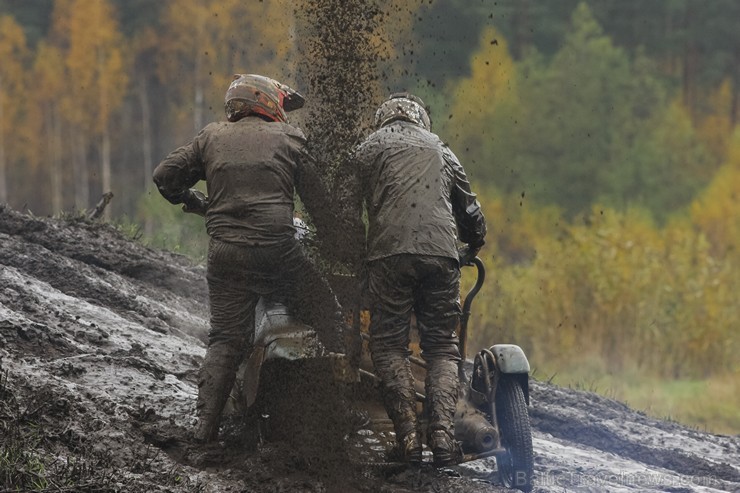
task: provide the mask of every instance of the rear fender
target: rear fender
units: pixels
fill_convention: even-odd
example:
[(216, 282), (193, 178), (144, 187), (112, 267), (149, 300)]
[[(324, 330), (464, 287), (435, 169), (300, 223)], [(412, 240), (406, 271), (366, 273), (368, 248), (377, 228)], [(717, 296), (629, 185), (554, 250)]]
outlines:
[(286, 307), (279, 303), (262, 301), (261, 306), (258, 305), (254, 337), (253, 346), (264, 348), (263, 360), (278, 358), (292, 360), (310, 358), (323, 355), (324, 351), (314, 330), (291, 315)]
[(292, 316), (283, 304), (262, 299), (258, 304), (256, 310), (254, 338), (252, 342), (252, 351), (248, 359), (244, 361), (239, 371), (243, 397), (247, 407), (251, 407), (256, 402), (263, 365), (272, 360), (304, 364), (306, 371), (321, 378), (331, 378), (340, 382), (356, 382), (360, 377), (345, 355), (328, 352), (321, 343), (315, 330)]
[(489, 349), (494, 356), (496, 367), (500, 374), (500, 378), (513, 378), (519, 382), (523, 390), (526, 402), (529, 406), (529, 387), (528, 382), (530, 367), (527, 357), (519, 346), (511, 344), (496, 344)]
[(295, 360), (314, 358), (324, 354), (323, 346), (319, 342), (316, 332), (310, 327), (302, 323), (290, 314), (286, 306), (280, 303), (268, 301), (263, 298), (258, 302), (256, 309), (254, 338), (251, 342), (252, 350), (250, 355), (242, 364), (238, 373), (242, 396), (247, 407), (253, 406), (257, 396), (263, 362), (274, 359)]

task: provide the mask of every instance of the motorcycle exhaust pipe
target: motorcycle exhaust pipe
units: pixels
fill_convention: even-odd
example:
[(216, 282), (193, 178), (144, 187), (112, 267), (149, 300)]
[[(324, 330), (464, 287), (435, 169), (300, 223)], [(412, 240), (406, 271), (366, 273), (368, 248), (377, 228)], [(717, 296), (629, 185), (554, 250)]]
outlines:
[(482, 413), (468, 413), (456, 422), (455, 429), (458, 440), (462, 441), (466, 450), (476, 453), (482, 453), (490, 451), (494, 449), (498, 446), (498, 435), (497, 431), (485, 417)]

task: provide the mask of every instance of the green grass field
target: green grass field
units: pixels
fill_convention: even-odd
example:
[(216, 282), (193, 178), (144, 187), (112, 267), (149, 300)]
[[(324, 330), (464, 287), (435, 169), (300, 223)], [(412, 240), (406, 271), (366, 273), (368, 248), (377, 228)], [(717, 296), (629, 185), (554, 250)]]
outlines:
[(645, 377), (636, 372), (627, 372), (619, 375), (606, 373), (598, 362), (549, 372), (535, 370), (534, 377), (540, 380), (549, 380), (558, 385), (590, 391), (621, 401), (633, 408), (654, 417), (672, 420), (695, 428), (699, 430), (718, 434), (733, 435), (740, 435), (740, 371), (704, 380), (665, 380), (653, 377)]

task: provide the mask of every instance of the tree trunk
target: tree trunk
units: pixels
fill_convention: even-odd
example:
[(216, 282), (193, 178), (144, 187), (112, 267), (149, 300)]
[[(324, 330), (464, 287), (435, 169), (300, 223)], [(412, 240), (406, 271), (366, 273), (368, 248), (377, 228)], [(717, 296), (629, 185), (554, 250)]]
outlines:
[(731, 77), (732, 85), (732, 95), (730, 111), (730, 129), (734, 130), (738, 122), (738, 118), (740, 87), (740, 48), (736, 48), (734, 52), (734, 57), (735, 61), (734, 65), (735, 69), (735, 73), (733, 77)]
[(139, 82), (139, 99), (141, 107), (142, 123), (142, 150), (144, 169), (143, 191), (148, 190), (152, 184), (153, 164), (153, 150), (151, 128), (150, 105), (148, 95), (148, 88), (145, 76), (142, 76)]
[[(0, 101), (0, 204), (8, 203), (6, 169), (7, 169), (6, 156), (4, 133), (4, 108), (1, 98)], [(0, 78), (0, 95), (2, 92), (2, 81)]]
[[(143, 193), (145, 193), (152, 188), (153, 162), (153, 151), (150, 109), (150, 104), (148, 96), (148, 88), (146, 76), (143, 74), (139, 80), (138, 88), (142, 119), (142, 149), (144, 168)], [(154, 231), (153, 221), (150, 214), (146, 214), (144, 220), (144, 235), (151, 236)]]
[[(111, 176), (111, 153), (110, 134), (108, 125), (105, 123), (103, 131), (101, 149), (101, 170), (102, 188), (103, 194), (111, 192), (112, 181)], [(103, 217), (106, 221), (111, 219), (110, 209), (106, 207), (103, 212)]]
[[(111, 191), (111, 151), (109, 123), (109, 114), (103, 119), (102, 113), (99, 123), (101, 134), (101, 149), (100, 153), (101, 163), (101, 186), (103, 195)], [(108, 88), (102, 76), (105, 70), (104, 63), (104, 55), (102, 50), (98, 50), (99, 81), (100, 89), (100, 108), (107, 108), (109, 104), (108, 97)], [(105, 208), (103, 212), (103, 217), (107, 222), (111, 216), (109, 208)]]
[[(204, 101), (203, 89), (200, 76), (198, 74), (199, 68), (196, 68), (194, 103), (194, 129), (197, 134), (203, 126), (203, 99)], [(200, 66), (200, 63), (196, 63), (196, 67)]]
[(89, 173), (87, 159), (87, 143), (83, 133), (78, 127), (77, 131), (75, 155), (73, 167), (74, 174), (75, 204), (76, 209), (84, 211), (89, 207)]
[(59, 122), (58, 109), (55, 104), (50, 107), (50, 117), (47, 123), (47, 134), (48, 138), (47, 157), (50, 170), (52, 201), (52, 214), (59, 214), (63, 208), (63, 189), (61, 163), (61, 127)]
[[(195, 133), (199, 132), (203, 126), (203, 105), (204, 95), (202, 79), (203, 54), (202, 50), (197, 49), (195, 57), (194, 76), (194, 129)], [(198, 27), (198, 39), (202, 39), (204, 29), (205, 29), (203, 20), (202, 19)]]

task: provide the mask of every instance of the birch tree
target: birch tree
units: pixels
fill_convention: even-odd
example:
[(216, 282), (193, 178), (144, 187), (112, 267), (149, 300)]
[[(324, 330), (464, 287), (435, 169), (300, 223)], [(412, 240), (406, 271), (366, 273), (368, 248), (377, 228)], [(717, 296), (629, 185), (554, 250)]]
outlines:
[(37, 47), (33, 70), (35, 86), (39, 91), (34, 101), (36, 105), (36, 111), (39, 115), (40, 129), (46, 143), (42, 157), (42, 166), (48, 168), (49, 181), (51, 185), (51, 206), (53, 214), (63, 211), (64, 205), (63, 155), (62, 120), (60, 106), (65, 94), (62, 75), (59, 70), (63, 65), (62, 55), (57, 48), (42, 41)]
[(28, 53), (25, 37), (22, 29), (10, 16), (1, 16), (0, 21), (0, 83), (0, 203), (7, 203), (9, 199), (8, 192), (8, 168), (9, 162), (17, 160), (19, 156), (13, 152), (19, 152), (17, 133), (23, 113), (24, 71), (24, 66)]
[(292, 70), (288, 55), (292, 48), (292, 7), (284, 0), (265, 2), (246, 2), (239, 0), (188, 0), (170, 3), (164, 15), (164, 32), (157, 66), (160, 79), (172, 89), (173, 102), (178, 123), (192, 122), (192, 130), (197, 132), (212, 118), (221, 117), (223, 96), (234, 73), (259, 73), (289, 82), (289, 74)]
[(76, 206), (82, 208), (89, 207), (89, 189), (87, 163), (88, 141), (96, 140), (99, 146), (101, 187), (103, 192), (111, 191), (112, 184), (110, 120), (123, 101), (128, 80), (122, 51), (123, 41), (111, 4), (106, 0), (65, 0), (57, 4), (55, 14), (58, 31), (66, 48), (65, 61), (70, 98), (65, 113), (71, 124), (80, 130), (78, 136), (77, 177), (81, 183), (76, 194)]

